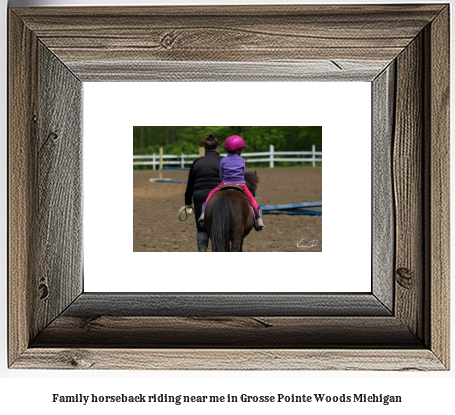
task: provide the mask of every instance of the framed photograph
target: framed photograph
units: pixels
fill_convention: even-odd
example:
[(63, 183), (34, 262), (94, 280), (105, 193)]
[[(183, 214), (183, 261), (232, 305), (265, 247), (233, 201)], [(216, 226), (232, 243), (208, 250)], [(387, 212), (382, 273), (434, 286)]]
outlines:
[[(251, 6), (10, 8), (9, 14), (9, 299), (9, 368), (90, 369), (412, 370), (449, 370), (449, 4), (394, 5), (333, 5)], [(358, 243), (371, 249), (369, 267), (355, 261), (332, 264), (334, 274), (364, 273), (371, 281), (371, 291), (284, 292), (255, 290), (226, 292), (89, 292), (84, 288), (85, 258), (83, 184), (91, 178), (83, 176), (83, 84), (88, 82), (245, 83), (334, 82), (368, 82), (371, 86), (371, 238)], [(278, 277), (296, 270), (281, 263)], [(323, 260), (335, 262), (329, 255)]]
[[(240, 153), (245, 165), (242, 170), (249, 178), (250, 192), (258, 205), (263, 207), (262, 218), (266, 227), (273, 229), (273, 233), (255, 231), (253, 219), (254, 211), (249, 209), (242, 222), (222, 229), (236, 231), (242, 238), (242, 252), (322, 252), (322, 126), (271, 126), (256, 125), (239, 127), (219, 126), (134, 126), (136, 151), (133, 161), (133, 252), (198, 252), (197, 233), (207, 233), (205, 227), (197, 225), (196, 221), (201, 215), (202, 204), (220, 182), (219, 164), (228, 154), (224, 146), (227, 137), (238, 135), (249, 145)], [(202, 250), (215, 252), (225, 248), (233, 252), (241, 246), (213, 245), (210, 240), (198, 243)], [(195, 212), (176, 214), (185, 202), (182, 197), (188, 192)], [(205, 136), (213, 134), (214, 149), (205, 150)], [(246, 107), (257, 109), (256, 100), (261, 101), (254, 96), (255, 102), (251, 104), (251, 98), (243, 100)], [(265, 84), (259, 83), (263, 93), (270, 96), (271, 92)], [(233, 198), (238, 202), (237, 193), (225, 192), (227, 200)], [(273, 214), (271, 206), (283, 206), (287, 204), (286, 208)], [(144, 147), (148, 145), (149, 151), (138, 150), (141, 139)], [(259, 85), (239, 83), (239, 89)], [(202, 83), (192, 83), (190, 89), (197, 90)], [(193, 93), (183, 93), (189, 101), (193, 101)], [(263, 100), (264, 106), (270, 105), (270, 100)], [(195, 106), (195, 112), (206, 106)], [(236, 94), (231, 94), (232, 99), (236, 102)], [(318, 142), (319, 148), (314, 145), (312, 141)], [(102, 211), (96, 217), (104, 217)], [(247, 92), (248, 98), (255, 95)], [(303, 236), (300, 228), (306, 229)], [(280, 84), (276, 82), (275, 87), (280, 88)], [(151, 235), (149, 229), (156, 229)], [(232, 89), (233, 83), (227, 83)], [(369, 158), (365, 163), (369, 167)], [(196, 171), (198, 180), (195, 184)], [(293, 83), (284, 85), (292, 87)]]

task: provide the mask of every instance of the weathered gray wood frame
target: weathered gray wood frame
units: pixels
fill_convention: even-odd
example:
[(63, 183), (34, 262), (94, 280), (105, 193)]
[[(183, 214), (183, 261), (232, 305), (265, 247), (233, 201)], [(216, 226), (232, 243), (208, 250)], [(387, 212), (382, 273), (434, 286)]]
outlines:
[[(68, 8), (16, 8), (9, 11), (9, 364), (11, 368), (180, 369), (307, 369), (440, 370), (449, 369), (449, 5), (415, 5), (186, 7)], [(361, 294), (174, 294), (111, 294), (83, 292), (82, 230), (82, 131), (81, 127), (82, 81), (175, 81), (284, 81), (343, 80), (371, 82), (373, 103), (372, 292)]]

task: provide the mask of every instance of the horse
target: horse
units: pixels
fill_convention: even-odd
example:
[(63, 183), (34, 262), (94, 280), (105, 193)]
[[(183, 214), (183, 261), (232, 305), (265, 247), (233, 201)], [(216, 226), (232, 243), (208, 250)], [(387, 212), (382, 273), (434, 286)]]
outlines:
[[(241, 191), (230, 188), (219, 190), (211, 197), (206, 207), (204, 225), (212, 242), (212, 252), (242, 252), (244, 239), (250, 232), (254, 225), (254, 215), (250, 203)], [(256, 192), (259, 179), (256, 172), (245, 172), (245, 181), (248, 188), (255, 198)]]

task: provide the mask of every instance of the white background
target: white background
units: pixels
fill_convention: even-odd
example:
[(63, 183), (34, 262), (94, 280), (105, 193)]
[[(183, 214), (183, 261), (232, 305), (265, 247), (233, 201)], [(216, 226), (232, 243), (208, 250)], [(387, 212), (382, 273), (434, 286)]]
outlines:
[[(280, 411), (287, 414), (320, 414), (346, 413), (353, 414), (401, 414), (451, 413), (454, 407), (453, 392), (455, 385), (454, 371), (425, 373), (407, 372), (403, 373), (389, 372), (321, 372), (289, 371), (271, 372), (217, 371), (211, 372), (189, 371), (139, 372), (95, 371), (56, 371), (6, 370), (6, 169), (6, 2), (2, 0), (1, 16), (3, 32), (0, 41), (3, 64), (0, 68), (1, 73), (0, 94), (1, 114), (1, 172), (0, 189), (3, 200), (1, 207), (0, 233), (4, 236), (1, 240), (0, 261), (2, 265), (2, 282), (0, 286), (2, 301), (0, 375), (5, 379), (0, 379), (0, 404), (2, 413), (12, 413), (81, 414), (100, 414), (100, 407), (83, 407), (79, 404), (57, 405), (51, 403), (51, 393), (69, 394), (80, 393), (112, 394), (125, 393), (211, 394), (242, 393), (256, 394), (275, 393), (337, 393), (378, 393), (401, 394), (404, 400), (404, 404), (393, 406), (373, 405), (326, 405), (322, 407), (294, 405), (278, 406), (260, 405), (247, 405), (232, 407), (228, 405), (219, 405), (215, 408), (211, 405), (191, 407), (175, 406), (137, 408), (132, 406), (115, 405), (107, 408), (111, 414), (124, 414), (127, 410), (136, 414), (167, 413), (184, 413), (213, 414), (215, 410), (219, 413), (250, 413), (258, 411)], [(115, 0), (82, 1), (61, 0), (12, 0), (9, 5), (49, 5), (126, 4)], [(156, 2), (135, 0), (135, 4), (156, 4)], [(167, 4), (183, 4), (183, 1), (168, 1)], [(339, 3), (332, 1), (318, 2), (313, 1), (309, 3)], [(305, 3), (290, 0), (285, 3)], [(452, 318), (451, 333), (455, 332)], [(236, 1), (232, 3), (246, 3), (243, 1)], [(262, 3), (250, 0), (249, 3)], [(385, 3), (381, 1), (368, 3)]]
[[(366, 82), (253, 83), (84, 83), (84, 291), (226, 292), (371, 292), (371, 245), (363, 242), (371, 239), (371, 84)], [(320, 125), (323, 131), (323, 252), (257, 253), (205, 255), (202, 262), (199, 253), (151, 253), (133, 252), (132, 143), (132, 125), (274, 125), (281, 126), (302, 125)], [(205, 100), (210, 94), (219, 97), (216, 105), (207, 106)], [(311, 242), (302, 226), (300, 239), (307, 243)], [(300, 189), (301, 202), (316, 202), (305, 198), (305, 189)], [(289, 236), (287, 243), (293, 246), (298, 242)], [(277, 200), (272, 204), (286, 204), (290, 200)], [(220, 267), (219, 262), (227, 260), (230, 266)], [(189, 242), (196, 245), (195, 237)], [(174, 184), (159, 184), (166, 187)]]

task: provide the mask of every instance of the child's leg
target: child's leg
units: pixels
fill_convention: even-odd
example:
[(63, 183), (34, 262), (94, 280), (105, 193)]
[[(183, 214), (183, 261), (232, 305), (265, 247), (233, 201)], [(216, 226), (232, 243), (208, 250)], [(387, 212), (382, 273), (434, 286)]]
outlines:
[(262, 219), (262, 212), (253, 196), (252, 195), (245, 183), (245, 185), (241, 185), (244, 191), (245, 196), (246, 195), (250, 202), (253, 208), (254, 212), (255, 223), (254, 226), (257, 231), (259, 231), (265, 228), (265, 226)]
[(198, 220), (198, 222), (202, 225), (200, 226), (204, 226), (205, 212), (206, 206), (209, 200), (212, 196), (214, 194), (218, 191), (223, 184), (224, 183), (220, 183), (220, 185), (219, 185), (210, 192), (206, 200), (202, 205), (202, 209), (201, 214)]
[(255, 199), (247, 187), (246, 184), (241, 184), (240, 186), (242, 187), (245, 195), (249, 200), (252, 206), (255, 211), (259, 209), (259, 207)]
[(213, 195), (214, 194), (219, 191), (219, 190), (224, 183), (220, 183), (219, 185), (210, 192), (205, 202), (205, 204), (207, 204), (209, 200)]

